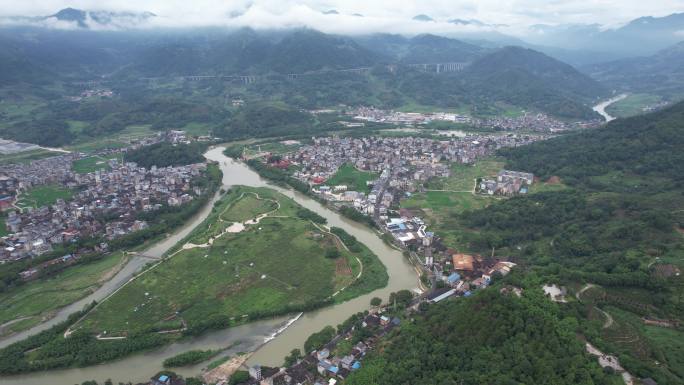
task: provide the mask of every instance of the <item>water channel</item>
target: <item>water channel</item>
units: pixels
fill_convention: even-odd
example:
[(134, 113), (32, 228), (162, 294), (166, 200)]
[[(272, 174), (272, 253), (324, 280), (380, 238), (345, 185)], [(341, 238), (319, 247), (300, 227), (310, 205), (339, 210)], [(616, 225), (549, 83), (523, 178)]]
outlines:
[[(387, 287), (349, 301), (304, 314), (288, 327), (283, 329), (290, 317), (283, 317), (255, 322), (237, 327), (213, 332), (147, 352), (133, 355), (123, 359), (85, 368), (56, 370), (15, 376), (0, 377), (0, 385), (72, 385), (87, 380), (95, 380), (101, 383), (110, 378), (116, 383), (120, 381), (144, 382), (161, 369), (163, 360), (181, 352), (193, 349), (218, 349), (237, 343), (227, 353), (255, 351), (248, 363), (275, 366), (281, 365), (284, 357), (295, 347), (302, 348), (306, 337), (328, 325), (336, 326), (352, 314), (369, 308), (370, 299), (376, 296), (387, 300), (390, 292), (405, 289), (412, 290), (418, 286), (418, 274), (399, 251), (389, 246), (380, 239), (377, 233), (365, 226), (347, 219), (305, 195), (271, 185), (244, 164), (223, 155), (223, 147), (214, 147), (205, 154), (206, 158), (218, 162), (223, 172), (223, 184), (226, 188), (233, 185), (268, 186), (292, 198), (301, 205), (316, 212), (327, 219), (328, 225), (340, 227), (368, 246), (380, 259), (386, 267), (390, 278)], [(130, 277), (150, 260), (137, 257), (132, 259), (116, 276), (91, 295), (59, 311), (56, 317), (30, 330), (0, 341), (0, 347), (45, 329), (65, 319), (70, 314), (81, 309), (87, 303), (104, 298), (131, 278)], [(190, 223), (176, 233), (148, 249), (144, 254), (152, 256), (160, 256), (182, 239), (208, 215), (213, 205), (213, 199)], [(198, 374), (202, 365), (173, 371), (186, 376)], [(282, 331), (274, 338), (276, 331)]]

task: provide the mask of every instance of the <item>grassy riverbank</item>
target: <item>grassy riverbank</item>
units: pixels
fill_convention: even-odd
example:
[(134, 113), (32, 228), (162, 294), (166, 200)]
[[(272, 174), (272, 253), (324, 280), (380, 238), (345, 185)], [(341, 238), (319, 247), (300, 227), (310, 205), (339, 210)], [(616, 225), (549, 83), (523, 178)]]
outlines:
[[(292, 200), (272, 190), (261, 188), (238, 187), (233, 189), (215, 205), (212, 215), (195, 231), (188, 244), (165, 262), (141, 276), (102, 304), (83, 321), (82, 327), (94, 333), (123, 336), (135, 331), (203, 330), (209, 320), (220, 318), (229, 323), (246, 318), (252, 319), (315, 308), (331, 301), (340, 290), (348, 287), (358, 279), (364, 282), (348, 292), (354, 295), (385, 285), (376, 273), (375, 265), (382, 266), (365, 248), (357, 247), (353, 253), (335, 237), (306, 219), (300, 218), (300, 207)], [(367, 263), (372, 283), (367, 285), (362, 270)], [(345, 292), (343, 297), (347, 299), (351, 296)]]

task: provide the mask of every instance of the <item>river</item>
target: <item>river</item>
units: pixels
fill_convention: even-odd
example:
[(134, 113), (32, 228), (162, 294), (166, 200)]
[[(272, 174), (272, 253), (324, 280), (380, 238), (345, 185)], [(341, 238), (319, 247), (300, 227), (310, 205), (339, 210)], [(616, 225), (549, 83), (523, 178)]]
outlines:
[[(120, 381), (143, 382), (162, 368), (163, 360), (180, 352), (195, 349), (215, 349), (225, 347), (238, 341), (242, 343), (226, 353), (256, 351), (247, 363), (274, 366), (282, 364), (283, 358), (294, 348), (302, 348), (306, 337), (328, 325), (336, 326), (352, 314), (369, 308), (370, 299), (376, 296), (387, 300), (390, 292), (402, 289), (415, 289), (418, 285), (417, 273), (400, 252), (384, 243), (374, 231), (365, 226), (345, 218), (305, 195), (272, 185), (242, 163), (226, 157), (223, 153), (223, 147), (213, 147), (205, 154), (206, 158), (218, 162), (223, 172), (223, 184), (225, 188), (235, 185), (245, 185), (257, 187), (268, 186), (292, 198), (301, 205), (316, 212), (327, 219), (329, 225), (340, 227), (368, 246), (380, 259), (386, 267), (390, 278), (386, 287), (346, 302), (303, 314), (299, 319), (273, 338), (274, 331), (283, 329), (289, 317), (264, 320), (224, 330), (208, 333), (200, 337), (189, 339), (147, 352), (130, 356), (120, 360), (84, 368), (57, 370), (0, 378), (0, 385), (72, 385), (87, 380), (96, 380), (101, 383), (110, 378), (116, 383)], [(0, 342), (0, 347), (54, 325), (92, 301), (104, 298), (125, 282), (149, 260), (134, 257), (116, 276), (91, 295), (61, 310), (55, 318), (30, 330)], [(215, 198), (206, 206), (185, 227), (146, 251), (147, 255), (160, 256), (182, 239), (204, 220), (212, 208)], [(185, 375), (198, 375), (202, 365), (173, 371)]]
[(601, 102), (593, 107), (593, 110), (598, 113), (604, 118), (607, 123), (617, 118), (607, 113), (605, 110), (607, 107), (614, 103), (624, 99), (629, 95), (626, 94), (621, 94), (607, 100)]

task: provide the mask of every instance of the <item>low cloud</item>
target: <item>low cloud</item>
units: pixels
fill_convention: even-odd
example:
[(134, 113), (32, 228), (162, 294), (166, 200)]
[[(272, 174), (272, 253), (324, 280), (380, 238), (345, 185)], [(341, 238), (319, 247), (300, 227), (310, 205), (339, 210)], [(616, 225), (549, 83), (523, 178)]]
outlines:
[[(519, 36), (529, 33), (529, 27), (536, 24), (597, 23), (606, 26), (616, 26), (643, 15), (663, 16), (684, 9), (684, 0), (657, 0), (646, 2), (639, 0), (458, 0), (394, 0), (389, 7), (384, 0), (267, 0), (97, 0), (44, 0), (32, 1), (0, 0), (0, 15), (43, 16), (53, 14), (62, 8), (71, 7), (87, 10), (103, 10), (119, 12), (152, 12), (158, 16), (147, 20), (118, 18), (109, 26), (99, 25), (91, 20), (86, 21), (93, 28), (139, 28), (216, 26), (272, 29), (296, 27), (308, 27), (330, 33), (349, 34), (361, 34), (375, 32), (411, 34), (425, 33), (454, 34), (473, 34), (496, 31)], [(38, 22), (53, 28), (73, 28), (72, 24), (52, 21), (45, 19)], [(480, 20), (484, 25), (449, 24), (449, 19)], [(433, 18), (435, 22), (424, 22), (411, 20), (416, 14), (425, 14)], [(333, 9), (339, 14), (322, 14)]]

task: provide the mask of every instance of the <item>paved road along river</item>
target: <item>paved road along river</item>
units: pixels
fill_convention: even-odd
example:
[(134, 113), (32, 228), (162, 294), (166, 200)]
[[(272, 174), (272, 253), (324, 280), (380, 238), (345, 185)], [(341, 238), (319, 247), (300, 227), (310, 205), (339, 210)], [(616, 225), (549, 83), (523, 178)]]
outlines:
[[(349, 301), (304, 314), (286, 328), (288, 317), (264, 320), (224, 330), (208, 333), (200, 337), (189, 339), (144, 353), (138, 354), (116, 361), (86, 368), (57, 370), (16, 376), (0, 377), (0, 385), (72, 385), (87, 380), (96, 380), (101, 383), (108, 378), (116, 382), (139, 382), (146, 381), (161, 368), (163, 360), (178, 353), (192, 349), (216, 349), (240, 342), (225, 354), (257, 350), (248, 363), (276, 366), (281, 364), (284, 357), (295, 347), (301, 347), (308, 336), (328, 325), (336, 326), (352, 314), (367, 309), (371, 298), (377, 296), (386, 299), (391, 292), (403, 289), (415, 289), (418, 285), (418, 277), (416, 272), (399, 251), (385, 244), (374, 231), (365, 226), (346, 219), (307, 196), (269, 184), (244, 164), (222, 155), (223, 147), (218, 146), (209, 150), (204, 157), (218, 162), (223, 172), (223, 184), (226, 188), (233, 185), (268, 186), (292, 198), (303, 206), (316, 212), (327, 219), (329, 225), (341, 227), (365, 244), (378, 256), (386, 267), (390, 278), (387, 287)], [(149, 260), (134, 258), (112, 279), (90, 296), (61, 310), (55, 318), (28, 331), (0, 341), (0, 347), (54, 325), (92, 301), (102, 299), (125, 282)], [(190, 233), (209, 213), (213, 204), (213, 200), (187, 225), (179, 231), (148, 249), (145, 255), (160, 256)], [(184, 375), (193, 375), (199, 372), (201, 365), (175, 371)], [(274, 338), (276, 331), (281, 332)]]

